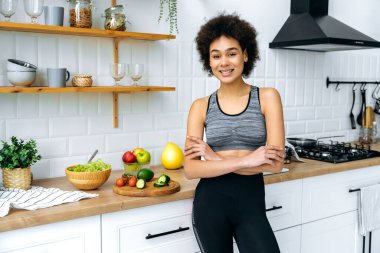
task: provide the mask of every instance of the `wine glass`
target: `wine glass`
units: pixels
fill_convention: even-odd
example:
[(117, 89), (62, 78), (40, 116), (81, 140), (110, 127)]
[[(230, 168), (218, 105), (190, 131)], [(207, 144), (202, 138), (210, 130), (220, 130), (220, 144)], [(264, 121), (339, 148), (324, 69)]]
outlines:
[(124, 63), (111, 63), (110, 66), (110, 71), (112, 76), (115, 81), (114, 86), (120, 86), (120, 85), (119, 81), (125, 76), (126, 72), (126, 64)]
[(37, 17), (38, 17), (42, 14), (43, 10), (43, 8), (44, 0), (24, 0), (24, 7), (25, 11), (31, 18), (31, 23), (33, 24), (37, 24)]
[(5, 17), (5, 21), (9, 22), (11, 17), (15, 12), (17, 7), (17, 0), (0, 0), (0, 13)]
[(143, 70), (144, 70), (144, 66), (143, 64), (135, 63), (130, 65), (130, 77), (133, 81), (132, 86), (137, 86), (139, 85), (138, 81), (142, 78)]

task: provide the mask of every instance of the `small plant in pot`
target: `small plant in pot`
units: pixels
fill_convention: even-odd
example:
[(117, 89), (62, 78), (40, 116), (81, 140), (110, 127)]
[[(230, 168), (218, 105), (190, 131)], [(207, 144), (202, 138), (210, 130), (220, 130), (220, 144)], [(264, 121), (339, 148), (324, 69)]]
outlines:
[(12, 135), (10, 143), (2, 140), (2, 147), (0, 150), (0, 167), (2, 168), (3, 182), (3, 186), (6, 188), (18, 188), (26, 190), (30, 188), (32, 178), (31, 177), (31, 170), (30, 166), (34, 164), (42, 158), (38, 153), (36, 146), (36, 141), (34, 140), (25, 141)]

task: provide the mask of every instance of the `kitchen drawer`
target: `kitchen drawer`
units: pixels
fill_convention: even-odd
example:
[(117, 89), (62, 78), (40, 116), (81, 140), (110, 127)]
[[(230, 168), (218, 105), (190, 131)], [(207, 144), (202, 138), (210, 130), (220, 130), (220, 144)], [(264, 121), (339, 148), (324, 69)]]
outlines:
[[(191, 252), (193, 246), (194, 235), (191, 221), (192, 199), (189, 199), (140, 208), (102, 215), (102, 246), (103, 252), (126, 252), (130, 253), (137, 252), (148, 252), (156, 248), (160, 248), (171, 247), (177, 249), (176, 245), (181, 245), (183, 241), (186, 245), (190, 245), (189, 249), (183, 248), (182, 252)], [(185, 230), (156, 237), (149, 239), (145, 238), (149, 235), (155, 235), (177, 230), (184, 227)]]
[(357, 210), (358, 206), (358, 193), (356, 192), (349, 193), (349, 189), (356, 189), (361, 187), (379, 183), (380, 181), (380, 166), (375, 166), (343, 172), (308, 178), (303, 180), (302, 209), (302, 223), (308, 222), (339, 214), (346, 212)]
[(300, 224), (301, 222), (301, 216), (302, 180), (294, 180), (281, 183), (269, 184), (265, 186), (265, 195), (266, 202), (267, 216), (273, 230), (275, 231)]
[[(0, 233), (0, 253), (48, 253), (52, 252), (57, 253), (64, 253), (68, 252), (73, 253), (101, 253), (101, 232), (100, 215), (93, 216), (66, 221), (19, 229)], [(27, 222), (28, 217), (25, 217)]]
[[(196, 253), (200, 252), (200, 251), (196, 240), (194, 236), (193, 238), (189, 238), (187, 239), (181, 240), (161, 246), (153, 248), (145, 249), (146, 250), (136, 251), (139, 253)], [(128, 252), (130, 251), (126, 251), (124, 252)]]
[(301, 244), (301, 253), (355, 253), (362, 252), (362, 238), (358, 231), (358, 223), (357, 219), (358, 215), (358, 211), (353, 211), (347, 213), (323, 219), (305, 224), (302, 225), (301, 236), (302, 239)]

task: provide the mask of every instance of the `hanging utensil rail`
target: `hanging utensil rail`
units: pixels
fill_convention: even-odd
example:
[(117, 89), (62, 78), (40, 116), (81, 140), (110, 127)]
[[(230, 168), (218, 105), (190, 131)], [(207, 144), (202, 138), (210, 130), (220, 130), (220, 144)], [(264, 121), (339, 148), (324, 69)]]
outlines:
[(339, 85), (344, 84), (361, 84), (365, 85), (370, 84), (376, 84), (376, 85), (380, 84), (380, 81), (330, 81), (329, 77), (327, 77), (326, 80), (326, 87), (329, 88), (330, 84), (336, 84), (335, 90), (338, 91), (339, 91)]

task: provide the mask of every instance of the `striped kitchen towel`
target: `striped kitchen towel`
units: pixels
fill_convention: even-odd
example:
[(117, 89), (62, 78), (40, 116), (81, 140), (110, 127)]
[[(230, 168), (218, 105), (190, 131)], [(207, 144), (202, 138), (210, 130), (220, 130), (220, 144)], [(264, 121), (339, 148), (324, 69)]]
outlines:
[(45, 188), (37, 186), (32, 186), (29, 190), (25, 190), (14, 188), (8, 188), (0, 187), (0, 217), (3, 217), (9, 213), (10, 208), (24, 209), (29, 210), (34, 210), (42, 208), (45, 208), (65, 203), (74, 202), (78, 201), (84, 198), (90, 198), (97, 197), (99, 194), (92, 194), (80, 191), (65, 191), (55, 188)]

